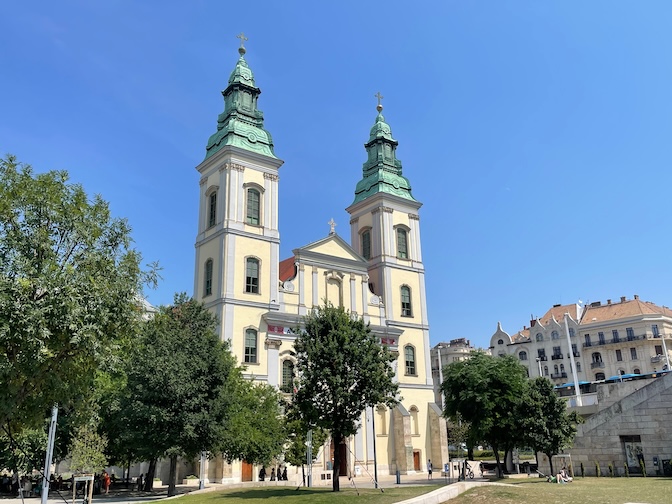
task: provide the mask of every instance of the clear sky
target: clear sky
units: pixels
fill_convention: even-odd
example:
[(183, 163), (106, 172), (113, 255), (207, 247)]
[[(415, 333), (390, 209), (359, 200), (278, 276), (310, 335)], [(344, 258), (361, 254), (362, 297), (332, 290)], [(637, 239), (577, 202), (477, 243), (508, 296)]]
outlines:
[(259, 104), (275, 143), (275, 153), (286, 162), (280, 170), (281, 258), (290, 257), (293, 249), (326, 236), (333, 216), (339, 234), (349, 240), (349, 218), (344, 209), (352, 202), (366, 152), (363, 147), (376, 115), (374, 93), (382, 92), (385, 117), (399, 143), (397, 154), (419, 202), (432, 344), (464, 336), (480, 347), (488, 344), (498, 321), (511, 334), (556, 303), (639, 297), (659, 304), (672, 305), (669, 226), (672, 155), (672, 2), (666, 1), (373, 1), (76, 1), (25, 1), (0, 4), (0, 154), (11, 153), (40, 171), (64, 169), (90, 193), (99, 193), (110, 202), (115, 215), (129, 218), (136, 244), (147, 262), (157, 260), (163, 266), (161, 287), (146, 294), (152, 304), (169, 304), (175, 291), (192, 292), (199, 181), (196, 169), (224, 104), (220, 94), (237, 59), (238, 32), (247, 34), (247, 60), (262, 91)]

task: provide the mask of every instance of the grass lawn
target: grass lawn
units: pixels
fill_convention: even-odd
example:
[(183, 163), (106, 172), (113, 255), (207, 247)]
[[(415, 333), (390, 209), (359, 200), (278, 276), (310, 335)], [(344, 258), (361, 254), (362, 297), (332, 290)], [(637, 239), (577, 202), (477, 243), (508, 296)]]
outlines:
[[(450, 504), (484, 503), (491, 504), (511, 504), (515, 503), (536, 504), (623, 504), (627, 502), (635, 503), (664, 504), (672, 502), (672, 478), (665, 477), (647, 478), (638, 477), (602, 478), (579, 478), (568, 484), (551, 484), (542, 479), (512, 483), (514, 487), (492, 486), (475, 488), (449, 501)], [(510, 480), (501, 480), (508, 483)]]
[(341, 485), (341, 491), (337, 493), (331, 492), (331, 487), (307, 488), (302, 488), (297, 491), (294, 487), (280, 487), (266, 488), (236, 489), (185, 496), (177, 501), (182, 504), (271, 504), (276, 502), (304, 504), (315, 504), (348, 503), (353, 502), (364, 504), (391, 504), (429, 492), (439, 487), (440, 485), (411, 486), (398, 488), (386, 488), (382, 494), (380, 490), (367, 488), (359, 490), (360, 495), (350, 486)]

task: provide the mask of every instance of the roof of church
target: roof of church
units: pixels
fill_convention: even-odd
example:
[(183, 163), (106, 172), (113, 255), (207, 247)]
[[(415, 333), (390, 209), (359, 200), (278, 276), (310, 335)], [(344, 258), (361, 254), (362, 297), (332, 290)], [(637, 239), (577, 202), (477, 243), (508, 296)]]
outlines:
[(295, 257), (293, 256), (283, 260), (279, 262), (279, 280), (282, 282), (289, 280), (295, 277), (296, 273), (295, 261)]
[[(411, 195), (411, 186), (409, 180), (402, 175), (402, 162), (396, 158), (396, 148), (398, 143), (392, 136), (391, 129), (381, 112), (383, 108), (379, 101), (377, 108), (378, 114), (370, 131), (370, 139), (365, 145), (368, 155), (367, 160), (363, 165), (363, 178), (357, 184), (355, 191), (355, 199), (353, 203), (357, 203), (379, 193), (385, 193), (397, 196), (415, 202), (415, 198)], [(383, 97), (378, 94), (379, 100)]]
[(620, 302), (614, 303), (607, 302), (607, 304), (595, 303), (586, 306), (581, 321), (582, 324), (587, 324), (612, 320), (616, 320), (641, 315), (662, 315), (672, 317), (672, 310), (663, 306), (659, 306), (647, 301), (642, 301), (635, 295), (635, 299), (627, 300), (623, 297)]
[(272, 137), (268, 131), (264, 129), (263, 120), (263, 113), (257, 109), (257, 99), (261, 92), (256, 86), (253, 74), (244, 57), (246, 52), (243, 43), (246, 38), (241, 33), (241, 46), (238, 50), (240, 56), (229, 78), (227, 87), (222, 93), (225, 103), (224, 111), (218, 116), (217, 131), (209, 138), (206, 148), (206, 159), (216, 153), (225, 146), (233, 146), (277, 159), (274, 153)]

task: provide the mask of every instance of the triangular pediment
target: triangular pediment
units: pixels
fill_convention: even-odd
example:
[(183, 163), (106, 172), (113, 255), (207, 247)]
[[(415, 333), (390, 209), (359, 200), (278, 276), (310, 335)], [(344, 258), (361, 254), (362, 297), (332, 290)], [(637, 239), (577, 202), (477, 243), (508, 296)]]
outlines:
[(339, 260), (354, 261), (363, 264), (365, 268), (368, 262), (359, 254), (344, 240), (337, 233), (333, 233), (324, 238), (294, 250), (295, 256), (300, 257), (319, 256), (326, 257), (332, 257)]

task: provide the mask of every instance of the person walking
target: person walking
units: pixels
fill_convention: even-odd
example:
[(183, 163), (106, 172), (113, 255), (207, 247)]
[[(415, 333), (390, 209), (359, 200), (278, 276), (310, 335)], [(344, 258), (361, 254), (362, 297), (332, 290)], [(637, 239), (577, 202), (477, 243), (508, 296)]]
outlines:
[(428, 459), (427, 464), (428, 480), (432, 480), (433, 479), (432, 474), (433, 467), (432, 464), (431, 459)]

